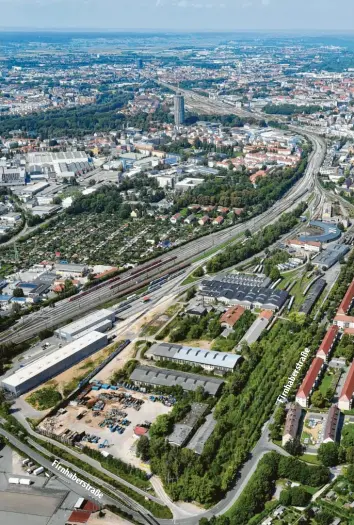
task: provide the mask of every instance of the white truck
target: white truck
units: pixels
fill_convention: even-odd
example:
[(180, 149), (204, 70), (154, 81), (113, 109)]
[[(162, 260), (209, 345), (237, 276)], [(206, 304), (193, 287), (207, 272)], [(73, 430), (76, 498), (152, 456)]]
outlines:
[(37, 476), (38, 475), (44, 472), (45, 468), (44, 470), (44, 467), (39, 467), (37, 468), (33, 471), (33, 475)]
[(22, 478), (19, 480), (19, 484), (21, 485), (30, 486), (32, 482), (30, 479)]
[(10, 477), (8, 481), (9, 483), (10, 484), (19, 484), (20, 482), (19, 478), (15, 478), (11, 477), (11, 479)]

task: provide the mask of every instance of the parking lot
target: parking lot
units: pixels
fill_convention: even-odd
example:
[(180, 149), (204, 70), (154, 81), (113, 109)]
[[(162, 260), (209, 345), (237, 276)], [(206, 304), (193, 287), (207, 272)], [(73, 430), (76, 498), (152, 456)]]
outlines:
[(322, 443), (323, 437), (324, 428), (326, 416), (323, 414), (312, 413), (308, 412), (306, 416), (304, 422), (303, 429), (301, 437), (301, 441), (308, 447), (318, 447)]
[[(86, 446), (104, 451), (127, 462), (148, 470), (148, 466), (142, 464), (135, 454), (135, 449), (137, 438), (134, 433), (134, 427), (148, 423), (153, 423), (159, 415), (170, 413), (172, 408), (160, 402), (150, 400), (148, 394), (128, 390), (124, 388), (119, 388), (114, 391), (102, 389), (98, 390), (91, 390), (85, 398), (83, 404), (68, 405), (65, 410), (51, 418), (47, 418), (38, 427), (47, 432), (54, 434), (56, 438), (63, 441), (65, 430), (74, 430), (79, 433), (84, 432), (90, 436), (90, 442), (86, 437), (80, 442), (82, 446)], [(105, 443), (105, 448), (98, 448)]]

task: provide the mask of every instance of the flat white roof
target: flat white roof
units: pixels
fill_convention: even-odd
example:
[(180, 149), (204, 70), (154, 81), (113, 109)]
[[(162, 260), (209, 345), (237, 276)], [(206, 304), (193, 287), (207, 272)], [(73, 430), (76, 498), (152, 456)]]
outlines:
[(56, 333), (69, 334), (74, 335), (82, 331), (107, 319), (108, 318), (112, 319), (114, 313), (107, 309), (101, 309), (90, 314), (82, 318), (67, 325), (56, 330)]
[(2, 381), (3, 384), (8, 386), (17, 387), (24, 383), (31, 378), (36, 376), (52, 366), (65, 360), (70, 356), (75, 354), (94, 342), (102, 340), (107, 338), (108, 335), (93, 331), (59, 349), (48, 355), (42, 357), (30, 364), (20, 369), (13, 374)]

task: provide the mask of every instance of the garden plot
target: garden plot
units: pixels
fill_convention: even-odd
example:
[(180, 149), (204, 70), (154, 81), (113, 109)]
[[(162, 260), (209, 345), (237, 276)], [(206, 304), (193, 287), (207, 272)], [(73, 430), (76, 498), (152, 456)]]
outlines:
[[(19, 267), (27, 267), (45, 260), (54, 260), (56, 252), (60, 252), (61, 259), (72, 261), (85, 262), (91, 265), (97, 264), (119, 266), (126, 263), (137, 262), (152, 255), (161, 253), (167, 248), (176, 246), (201, 234), (200, 230), (194, 226), (181, 224), (173, 225), (167, 220), (163, 221), (148, 214), (140, 218), (124, 220), (118, 214), (98, 213), (82, 213), (77, 215), (62, 214), (56, 219), (40, 228), (32, 234), (19, 239), (17, 246), (17, 250), (19, 258), (18, 263)], [(0, 254), (0, 259), (3, 265), (13, 262), (13, 254), (11, 250), (1, 249)], [(202, 231), (215, 231), (215, 226), (207, 225)]]

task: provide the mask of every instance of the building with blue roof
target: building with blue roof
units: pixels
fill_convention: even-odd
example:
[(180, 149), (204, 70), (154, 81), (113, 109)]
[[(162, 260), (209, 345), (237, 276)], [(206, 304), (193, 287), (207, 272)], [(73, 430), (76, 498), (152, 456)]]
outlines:
[(1, 295), (0, 296), (0, 301), (1, 303), (5, 303), (9, 302), (12, 298), (12, 296), (11, 295), (3, 294)]
[(341, 230), (335, 225), (330, 223), (326, 223), (321, 221), (310, 221), (309, 225), (315, 228), (318, 228), (322, 231), (317, 234), (311, 235), (303, 235), (299, 237), (300, 241), (305, 242), (311, 241), (315, 241), (323, 243), (326, 243), (334, 241), (339, 238), (340, 238), (341, 234)]

